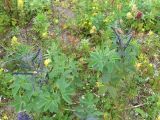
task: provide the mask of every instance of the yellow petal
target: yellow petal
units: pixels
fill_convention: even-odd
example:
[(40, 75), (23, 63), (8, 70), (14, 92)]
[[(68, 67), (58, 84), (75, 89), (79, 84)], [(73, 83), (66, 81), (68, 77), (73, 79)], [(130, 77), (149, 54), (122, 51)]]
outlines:
[(49, 64), (50, 62), (51, 64), (51, 59), (47, 59), (44, 61), (44, 65), (47, 67)]
[(131, 12), (128, 12), (126, 16), (127, 16), (127, 19), (132, 19), (133, 17)]
[(13, 36), (11, 40), (11, 44), (12, 46), (16, 46), (20, 44), (18, 41), (17, 37)]
[(155, 33), (154, 32), (150, 30), (148, 34), (150, 36), (151, 36)]
[(24, 0), (18, 0), (17, 2), (18, 6), (18, 9), (23, 9), (24, 4)]
[(91, 35), (93, 33), (96, 33), (96, 28), (97, 27), (93, 26), (90, 31)]

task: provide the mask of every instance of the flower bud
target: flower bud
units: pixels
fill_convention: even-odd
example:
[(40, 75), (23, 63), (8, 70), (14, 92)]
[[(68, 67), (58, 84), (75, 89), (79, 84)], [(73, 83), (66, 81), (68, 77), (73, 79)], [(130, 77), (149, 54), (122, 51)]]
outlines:
[(132, 19), (133, 17), (131, 12), (128, 12), (127, 15), (127, 19)]
[(140, 11), (138, 11), (135, 18), (137, 19), (141, 19), (143, 15), (144, 14)]

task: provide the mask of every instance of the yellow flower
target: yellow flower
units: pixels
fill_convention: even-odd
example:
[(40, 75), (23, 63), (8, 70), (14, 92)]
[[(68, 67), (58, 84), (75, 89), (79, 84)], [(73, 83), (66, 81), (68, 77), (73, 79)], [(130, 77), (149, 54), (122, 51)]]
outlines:
[(128, 12), (126, 16), (127, 16), (127, 19), (132, 19), (133, 17), (131, 12)]
[(151, 36), (155, 33), (154, 32), (150, 30), (148, 34), (150, 36)]
[(50, 62), (51, 64), (51, 59), (47, 59), (44, 61), (44, 65), (47, 67), (49, 64)]
[(145, 30), (143, 27), (142, 29), (143, 33)]
[(104, 113), (103, 116), (104, 120), (108, 120), (108, 116), (107, 113)]
[(49, 33), (45, 32), (41, 34), (43, 35), (42, 36), (43, 38), (47, 38), (48, 34)]
[(90, 31), (91, 34), (96, 33), (96, 28), (97, 27), (93, 26)]
[(156, 119), (156, 120), (160, 120), (160, 114)]
[(140, 68), (142, 64), (140, 63), (136, 63), (136, 65), (135, 65), (138, 70)]
[(54, 23), (57, 24), (59, 23), (59, 20), (58, 19), (54, 19)]
[(96, 87), (100, 87), (104, 86), (102, 82), (96, 82)]
[(0, 68), (0, 73), (1, 73), (5, 70), (3, 68)]
[(8, 120), (8, 118), (6, 114), (2, 117), (2, 120)]
[(93, 24), (90, 22), (87, 24), (91, 26)]
[(24, 0), (17, 0), (18, 9), (21, 9), (19, 10), (23, 9), (24, 4)]
[(20, 44), (18, 41), (17, 37), (13, 36), (11, 40), (11, 44), (12, 46), (16, 46)]
[(153, 64), (150, 63), (149, 66), (152, 67), (153, 67)]

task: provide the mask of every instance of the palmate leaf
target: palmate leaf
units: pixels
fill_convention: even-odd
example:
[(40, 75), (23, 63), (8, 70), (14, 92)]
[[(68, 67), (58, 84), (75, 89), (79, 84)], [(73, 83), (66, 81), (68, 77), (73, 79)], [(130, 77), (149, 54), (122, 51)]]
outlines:
[(105, 66), (107, 66), (108, 69), (113, 69), (112, 66), (113, 68), (113, 64), (115, 64), (116, 60), (120, 59), (118, 55), (115, 51), (116, 50), (109, 50), (109, 48), (107, 47), (105, 48), (103, 48), (99, 49), (101, 48), (96, 48), (96, 50), (90, 54), (90, 60), (89, 58), (90, 62), (89, 60), (89, 66), (94, 69), (101, 72), (103, 71)]
[(64, 91), (61, 91), (62, 97), (67, 103), (71, 104), (72, 102), (72, 100), (70, 96), (73, 95), (73, 90), (69, 88)]
[(70, 85), (70, 83), (67, 83), (64, 78), (62, 79), (57, 80), (56, 85), (57, 83), (57, 85), (60, 90), (62, 97), (67, 103), (71, 104), (72, 102), (71, 98), (70, 97), (72, 94), (73, 96), (73, 89), (69, 87)]
[[(46, 93), (43, 93), (42, 95), (38, 97), (36, 101), (37, 101), (39, 102), (37, 102), (35, 107), (37, 108), (35, 109), (38, 109), (44, 112), (49, 110), (51, 112), (57, 112), (58, 110), (58, 106), (60, 102), (60, 99), (58, 94), (54, 93), (50, 94)], [(39, 101), (38, 100), (39, 98)]]
[(18, 92), (20, 88), (20, 85), (15, 85), (13, 89), (12, 90), (12, 95), (15, 97)]
[(83, 104), (87, 105), (89, 107), (95, 107), (95, 105), (98, 101), (98, 99), (94, 97), (95, 96), (91, 93), (87, 93), (85, 96), (85, 99), (81, 99), (80, 102)]
[(19, 111), (21, 107), (21, 99), (22, 101), (21, 97), (17, 96), (16, 95), (13, 102), (11, 102), (11, 106), (13, 106), (14, 107), (16, 111)]
[(50, 112), (57, 112), (58, 110), (58, 103), (54, 101), (53, 100), (50, 104), (49, 109)]
[(76, 109), (76, 115), (81, 119), (85, 119), (85, 120), (89, 117), (94, 116), (96, 117), (97, 115), (97, 117), (101, 115), (102, 115), (100, 111), (97, 110), (96, 105), (98, 102), (98, 98), (97, 98), (91, 93), (87, 93), (82, 97), (80, 99), (80, 107), (79, 105)]
[(105, 55), (103, 51), (99, 49), (97, 49), (97, 50), (91, 53), (90, 56), (89, 66), (92, 68), (93, 68), (99, 71), (103, 71), (103, 67), (105, 66)]

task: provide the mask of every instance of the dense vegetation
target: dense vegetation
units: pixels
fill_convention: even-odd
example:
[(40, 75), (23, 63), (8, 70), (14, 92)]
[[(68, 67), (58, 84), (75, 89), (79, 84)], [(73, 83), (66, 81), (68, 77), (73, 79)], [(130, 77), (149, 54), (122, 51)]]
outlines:
[(95, 120), (160, 120), (160, 29), (160, 0), (1, 0), (0, 3), (0, 119), (5, 120)]

